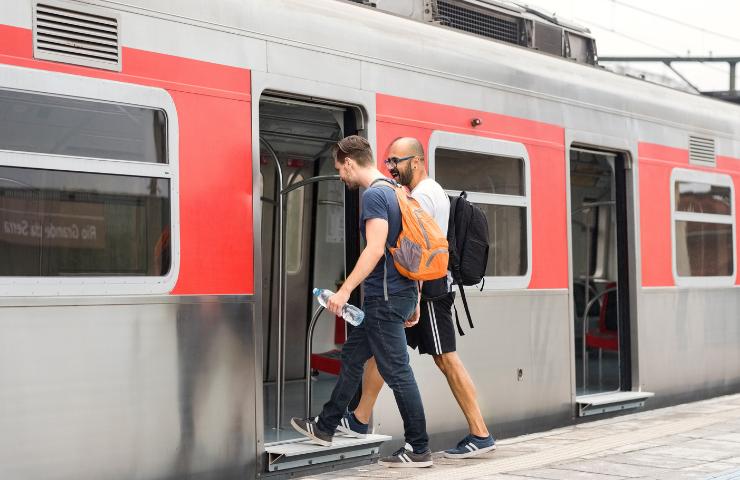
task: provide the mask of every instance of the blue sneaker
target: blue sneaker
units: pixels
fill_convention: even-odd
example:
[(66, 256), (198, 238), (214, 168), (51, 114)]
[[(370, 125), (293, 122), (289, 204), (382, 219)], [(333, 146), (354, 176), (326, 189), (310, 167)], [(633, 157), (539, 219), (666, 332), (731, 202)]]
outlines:
[(445, 451), (443, 456), (447, 458), (459, 459), (468, 458), (483, 454), (492, 451), (496, 449), (494, 436), (490, 435), (485, 439), (481, 440), (470, 434), (469, 434), (458, 443), (456, 447)]
[(357, 421), (352, 412), (346, 412), (340, 421), (340, 423), (337, 428), (338, 431), (348, 436), (362, 439), (366, 438), (368, 431), (368, 425)]

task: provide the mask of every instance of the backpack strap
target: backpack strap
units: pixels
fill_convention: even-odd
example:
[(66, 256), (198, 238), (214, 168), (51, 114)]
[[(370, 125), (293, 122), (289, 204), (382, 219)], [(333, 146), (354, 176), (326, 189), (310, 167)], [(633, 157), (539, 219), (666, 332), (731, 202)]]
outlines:
[(460, 336), (464, 336), (465, 334), (460, 324), (458, 312), (456, 307), (453, 302), (453, 308), (455, 315), (456, 325), (458, 332)]
[(472, 319), (466, 297), (464, 289), (464, 287), (461, 283), (459, 284), (458, 284), (462, 302), (468, 319), (469, 324), (471, 328), (475, 328), (473, 324)]
[(384, 299), (387, 303), (388, 301), (388, 294), (387, 271), (387, 260), (388, 262), (387, 255), (387, 247), (384, 251), (384, 259), (383, 270), (384, 268), (383, 277), (383, 285)]
[(394, 181), (390, 179), (383, 177), (379, 177), (372, 181), (368, 188), (373, 187), (376, 183), (380, 182), (384, 182), (388, 183), (390, 187), (396, 188), (400, 186)]
[[(387, 303), (388, 299), (388, 294), (387, 271), (387, 265), (388, 259), (387, 255), (389, 246), (387, 241), (386, 246), (384, 250), (383, 275), (383, 287), (384, 299)], [(384, 177), (373, 180), (368, 188), (373, 187), (376, 183), (380, 182), (384, 182), (388, 183), (390, 187), (395, 188), (397, 187), (397, 184), (393, 181)]]

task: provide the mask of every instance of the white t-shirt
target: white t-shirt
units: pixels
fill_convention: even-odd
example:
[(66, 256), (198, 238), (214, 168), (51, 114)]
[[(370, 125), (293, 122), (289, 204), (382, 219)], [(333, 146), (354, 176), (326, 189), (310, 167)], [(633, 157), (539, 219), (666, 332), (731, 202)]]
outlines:
[[(447, 236), (448, 225), (450, 210), (450, 202), (448, 197), (440, 185), (433, 179), (428, 177), (421, 181), (411, 192), (411, 196), (418, 201), (420, 205), (426, 212), (432, 216), (441, 229), (443, 234)], [(447, 287), (449, 292), (452, 282), (452, 278), (450, 272), (447, 273)]]
[(429, 214), (433, 217), (445, 236), (447, 233), (450, 209), (450, 204), (449, 199), (440, 185), (434, 180), (430, 178), (424, 178), (411, 192), (411, 196), (418, 201), (421, 207)]

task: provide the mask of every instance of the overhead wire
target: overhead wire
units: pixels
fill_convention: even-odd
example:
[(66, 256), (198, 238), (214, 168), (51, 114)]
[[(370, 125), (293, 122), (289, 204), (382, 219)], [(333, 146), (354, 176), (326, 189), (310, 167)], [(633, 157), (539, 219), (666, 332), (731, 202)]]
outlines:
[(695, 25), (651, 10), (618, 0), (607, 0), (613, 3), (663, 20), (669, 22), (688, 28), (707, 34), (735, 42), (740, 43), (740, 38), (735, 37), (718, 32)]
[[(605, 30), (622, 37), (651, 48), (680, 58), (682, 55), (678, 54), (674, 51), (669, 50), (665, 48), (648, 42), (641, 39), (606, 26), (593, 21), (589, 19), (579, 18), (575, 20), (592, 25), (603, 30)], [(727, 72), (720, 68), (705, 62), (698, 62), (705, 67), (721, 73), (726, 74)], [(617, 2), (620, 0), (610, 0), (609, 1)]]
[[(610, 32), (614, 34), (651, 48), (674, 56), (679, 57), (681, 56), (672, 51), (638, 38), (624, 33), (590, 20), (589, 19), (577, 18), (576, 21), (584, 22), (593, 26)], [(671, 67), (666, 65), (667, 67), (692, 89), (697, 89), (694, 85), (686, 80)], [(709, 64), (702, 62), (700, 63), (705, 67), (726, 74), (727, 72), (719, 68)]]

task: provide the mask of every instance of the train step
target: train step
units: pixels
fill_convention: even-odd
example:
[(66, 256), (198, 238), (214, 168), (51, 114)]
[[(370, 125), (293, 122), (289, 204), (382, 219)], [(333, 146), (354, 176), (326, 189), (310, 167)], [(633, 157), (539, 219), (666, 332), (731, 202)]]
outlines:
[(317, 445), (306, 439), (301, 439), (266, 445), (265, 449), (268, 455), (268, 471), (273, 472), (286, 470), (324, 463), (356, 458), (378, 456), (379, 448), (382, 443), (392, 439), (392, 436), (369, 434), (365, 439), (360, 439), (337, 435), (333, 439), (333, 445), (329, 447)]
[(630, 392), (615, 392), (594, 394), (577, 396), (576, 401), (578, 408), (578, 415), (582, 417), (586, 416), (643, 407), (647, 399), (654, 396), (654, 393), (648, 392)]

